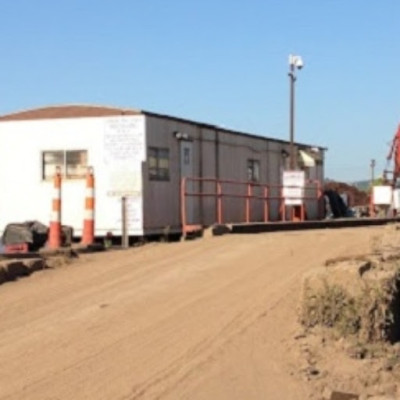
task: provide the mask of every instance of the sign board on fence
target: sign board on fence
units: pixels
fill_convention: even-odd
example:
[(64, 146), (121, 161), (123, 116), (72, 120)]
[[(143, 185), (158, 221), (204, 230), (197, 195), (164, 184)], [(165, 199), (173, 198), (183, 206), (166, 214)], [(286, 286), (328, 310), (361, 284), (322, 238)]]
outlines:
[(283, 196), (285, 199), (285, 204), (288, 205), (301, 205), (303, 201), (304, 193), (304, 192), (303, 188), (297, 187), (284, 187), (283, 190)]
[(296, 171), (284, 171), (283, 174), (283, 186), (286, 187), (304, 187), (305, 185), (305, 175), (304, 171), (300, 171), (294, 170)]
[(305, 175), (304, 171), (283, 171), (283, 196), (285, 200), (285, 205), (300, 205), (303, 203), (305, 180)]
[(374, 186), (373, 189), (373, 201), (374, 205), (391, 205), (392, 203), (393, 197), (392, 186), (382, 185), (380, 186)]

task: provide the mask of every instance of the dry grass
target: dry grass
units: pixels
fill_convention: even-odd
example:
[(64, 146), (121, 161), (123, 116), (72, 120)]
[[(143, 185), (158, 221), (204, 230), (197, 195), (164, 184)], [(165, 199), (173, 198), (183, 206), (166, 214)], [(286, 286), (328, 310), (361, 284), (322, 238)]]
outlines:
[(304, 287), (300, 319), (303, 325), (308, 328), (321, 326), (334, 329), (340, 336), (356, 335), (360, 343), (374, 343), (382, 341), (400, 341), (400, 295), (399, 291), (400, 285), (400, 272), (397, 266), (390, 278), (379, 280), (371, 280), (363, 282), (361, 291), (353, 293), (338, 284), (329, 282), (329, 278), (324, 278), (321, 285), (317, 288), (308, 286)]

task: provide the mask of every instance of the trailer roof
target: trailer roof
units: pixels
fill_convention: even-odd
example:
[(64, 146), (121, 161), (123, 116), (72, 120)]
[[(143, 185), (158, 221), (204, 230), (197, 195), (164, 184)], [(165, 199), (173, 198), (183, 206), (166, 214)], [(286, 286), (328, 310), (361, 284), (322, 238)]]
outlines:
[(71, 118), (92, 117), (127, 115), (140, 115), (142, 111), (131, 109), (126, 109), (114, 107), (91, 105), (79, 105), (74, 104), (70, 105), (61, 105), (49, 106), (32, 109), (24, 110), (0, 116), (0, 121), (15, 121), (30, 120), (53, 119)]
[[(288, 144), (287, 140), (278, 139), (261, 135), (252, 134), (207, 123), (200, 122), (188, 119), (142, 110), (127, 108), (109, 106), (89, 105), (72, 104), (70, 105), (61, 105), (47, 106), (38, 108), (19, 111), (4, 115), (0, 115), (0, 122), (7, 121), (23, 121), (32, 120), (55, 119), (114, 116), (129, 115), (144, 115), (186, 123), (194, 124), (201, 127), (244, 136), (261, 139), (267, 139), (273, 141)], [(309, 145), (296, 142), (299, 146), (314, 147), (327, 151), (326, 147), (315, 145)]]

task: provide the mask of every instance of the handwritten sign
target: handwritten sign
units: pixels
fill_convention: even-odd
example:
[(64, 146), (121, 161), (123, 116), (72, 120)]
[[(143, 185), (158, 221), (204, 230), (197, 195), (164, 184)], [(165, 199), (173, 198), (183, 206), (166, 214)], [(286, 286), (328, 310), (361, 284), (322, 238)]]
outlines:
[[(107, 118), (104, 122), (103, 150), (105, 170), (108, 177), (106, 192), (109, 197), (127, 197), (126, 206), (127, 226), (128, 234), (143, 234), (143, 228), (142, 164), (145, 160), (146, 155), (145, 130), (145, 116), (123, 116)], [(116, 223), (121, 223), (121, 217), (119, 217)]]
[(142, 163), (145, 159), (145, 125), (143, 116), (125, 116), (123, 117), (113, 117), (106, 120), (104, 126), (104, 160), (108, 173), (108, 185), (107, 192), (109, 196), (126, 197), (142, 191)]
[(106, 164), (119, 163), (129, 163), (136, 160), (144, 160), (145, 156), (145, 150), (144, 143), (145, 139), (144, 134), (144, 122), (143, 117), (127, 117), (117, 117), (106, 120), (104, 130), (104, 146), (105, 162)]
[[(127, 197), (126, 202), (126, 219), (128, 232), (131, 234), (143, 234), (143, 218), (142, 201), (142, 197), (133, 196), (131, 197)], [(117, 217), (115, 222), (119, 225), (122, 224), (122, 215)]]

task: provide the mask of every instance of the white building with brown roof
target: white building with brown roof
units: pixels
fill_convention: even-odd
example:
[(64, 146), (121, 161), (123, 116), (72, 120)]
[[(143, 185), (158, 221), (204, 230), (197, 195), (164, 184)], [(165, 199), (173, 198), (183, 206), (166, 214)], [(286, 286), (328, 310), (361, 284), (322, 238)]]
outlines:
[[(212, 125), (140, 110), (95, 106), (68, 105), (33, 109), (0, 116), (0, 135), (2, 139), (0, 150), (2, 192), (0, 196), (0, 231), (9, 223), (36, 219), (47, 224), (50, 219), (53, 175), (57, 166), (61, 167), (63, 177), (62, 194), (62, 224), (73, 226), (75, 233), (79, 236), (83, 228), (85, 188), (85, 174), (88, 166), (94, 167), (96, 182), (96, 236), (104, 236), (108, 231), (118, 235), (121, 231), (121, 197), (127, 197), (129, 235), (136, 236), (182, 231), (182, 224), (207, 226), (217, 222), (265, 221), (266, 216), (271, 221), (280, 219), (282, 172), (287, 166), (289, 145), (287, 141), (239, 132)], [(313, 145), (295, 144), (297, 163), (305, 172), (307, 179), (322, 182), (324, 174), (324, 148)], [(309, 200), (306, 205), (308, 219), (317, 218), (317, 204)], [(184, 177), (201, 178), (195, 181), (187, 181), (186, 192), (194, 194), (182, 197), (181, 182)], [(268, 200), (264, 195), (268, 187)]]

